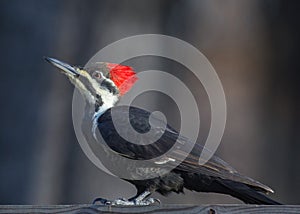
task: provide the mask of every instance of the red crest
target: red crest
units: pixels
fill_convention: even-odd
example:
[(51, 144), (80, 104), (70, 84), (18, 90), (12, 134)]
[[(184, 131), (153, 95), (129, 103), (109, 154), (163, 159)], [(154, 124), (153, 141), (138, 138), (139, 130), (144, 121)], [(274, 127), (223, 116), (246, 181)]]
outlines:
[(138, 79), (135, 72), (134, 71), (130, 66), (121, 65), (112, 63), (107, 63), (107, 67), (110, 71), (110, 78), (115, 84), (117, 86), (119, 90), (121, 95), (123, 95), (129, 91), (134, 84)]

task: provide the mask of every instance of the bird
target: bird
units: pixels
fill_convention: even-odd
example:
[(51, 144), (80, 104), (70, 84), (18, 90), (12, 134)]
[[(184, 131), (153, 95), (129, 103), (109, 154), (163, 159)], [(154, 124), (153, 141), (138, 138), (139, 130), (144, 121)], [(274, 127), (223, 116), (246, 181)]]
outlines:
[[(118, 165), (118, 157), (130, 160), (147, 160), (151, 166), (139, 167), (142, 174), (146, 175), (145, 179), (125, 178), (121, 178), (135, 186), (137, 190), (136, 195), (128, 199), (122, 198), (111, 200), (100, 198), (95, 199), (93, 203), (99, 203), (107, 205), (126, 205), (130, 206), (149, 205), (156, 203), (160, 203), (159, 199), (151, 198), (152, 193), (157, 192), (165, 196), (169, 195), (171, 192), (180, 193), (184, 193), (185, 189), (198, 192), (210, 192), (224, 194), (237, 198), (247, 204), (279, 205), (280, 203), (268, 197), (267, 194), (274, 192), (271, 188), (251, 178), (241, 174), (227, 163), (220, 158), (214, 155), (204, 164), (199, 164), (199, 154), (202, 152), (211, 152), (197, 142), (189, 155), (184, 151), (177, 151), (166, 156), (160, 161), (152, 161), (154, 157), (161, 155), (170, 149), (177, 140), (184, 145), (192, 142), (185, 136), (181, 136), (178, 132), (164, 121), (159, 118), (153, 118), (156, 122), (154, 128), (149, 122), (150, 112), (144, 109), (132, 106), (127, 106), (117, 105), (121, 97), (130, 91), (132, 87), (138, 80), (137, 74), (132, 67), (120, 64), (104, 62), (97, 62), (85, 67), (74, 66), (54, 58), (49, 57), (45, 57), (45, 60), (60, 70), (80, 92), (84, 99), (86, 107), (82, 124), (82, 130), (87, 141), (99, 146), (102, 156), (107, 158), (106, 165), (111, 166)], [(130, 139), (136, 139), (137, 142), (133, 143), (128, 141), (122, 137), (119, 132), (125, 134), (129, 132), (129, 127), (121, 124), (127, 117), (132, 127), (139, 133), (146, 133), (151, 129), (162, 136), (154, 143), (139, 145), (139, 137), (133, 135)], [(129, 173), (136, 172), (137, 166), (133, 164), (129, 164), (125, 170)], [(116, 130), (115, 124), (117, 121), (122, 130)], [(185, 155), (178, 165), (173, 164)], [(112, 120), (112, 113), (117, 119), (116, 121)], [(146, 142), (151, 140), (146, 138), (141, 140)]]

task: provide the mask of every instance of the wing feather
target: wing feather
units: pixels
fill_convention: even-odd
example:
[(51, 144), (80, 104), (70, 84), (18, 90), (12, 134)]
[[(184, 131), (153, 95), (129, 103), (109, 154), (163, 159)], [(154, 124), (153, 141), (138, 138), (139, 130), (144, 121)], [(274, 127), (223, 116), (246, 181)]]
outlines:
[[(260, 191), (273, 193), (273, 190), (267, 186), (246, 176), (240, 174), (232, 167), (227, 163), (218, 157), (214, 155), (203, 165), (199, 165), (199, 157), (202, 152), (210, 154), (211, 152), (199, 144), (195, 144), (192, 151), (188, 154), (185, 151), (172, 148), (177, 139), (182, 145), (188, 145), (192, 144), (188, 138), (181, 136), (172, 128), (159, 119), (151, 118), (157, 120), (155, 124), (161, 123), (161, 126), (151, 127), (155, 129), (155, 133), (163, 136), (153, 144), (145, 145), (140, 145), (128, 142), (121, 137), (115, 134), (114, 125), (111, 118), (110, 109), (99, 118), (98, 129), (105, 138), (106, 144), (115, 152), (125, 157), (132, 159), (150, 159), (162, 155), (171, 148), (174, 150), (166, 156), (162, 158), (162, 161), (158, 162), (152, 162), (159, 167), (169, 167), (177, 163), (178, 165), (178, 160), (184, 160), (174, 169), (176, 170), (204, 174), (208, 176), (217, 177), (223, 179), (227, 179), (239, 182), (244, 183)], [(129, 115), (131, 124), (137, 132), (142, 133), (149, 131), (151, 128), (149, 121), (150, 112), (136, 107), (130, 107), (130, 113)], [(114, 113), (119, 119), (118, 123), (122, 124), (128, 116), (126, 112), (127, 107), (118, 106), (114, 108)], [(126, 129), (123, 129), (121, 135), (128, 134)], [(164, 161), (169, 159), (174, 161)], [(161, 128), (163, 127), (168, 127), (165, 129)]]

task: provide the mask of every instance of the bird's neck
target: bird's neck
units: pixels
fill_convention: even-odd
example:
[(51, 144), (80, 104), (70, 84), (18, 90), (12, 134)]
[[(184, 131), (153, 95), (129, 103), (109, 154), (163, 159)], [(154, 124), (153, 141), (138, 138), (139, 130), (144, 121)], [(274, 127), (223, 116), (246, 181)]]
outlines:
[(106, 91), (100, 94), (96, 99), (95, 105), (94, 108), (92, 115), (92, 131), (95, 138), (96, 138), (95, 133), (95, 131), (97, 127), (98, 122), (98, 118), (109, 109), (116, 105), (116, 104), (119, 100), (119, 95), (115, 94)]
[(92, 119), (95, 120), (96, 118), (96, 120), (106, 111), (116, 105), (116, 104), (119, 100), (119, 95), (117, 95), (106, 91), (100, 94), (97, 98), (95, 105), (93, 117)]

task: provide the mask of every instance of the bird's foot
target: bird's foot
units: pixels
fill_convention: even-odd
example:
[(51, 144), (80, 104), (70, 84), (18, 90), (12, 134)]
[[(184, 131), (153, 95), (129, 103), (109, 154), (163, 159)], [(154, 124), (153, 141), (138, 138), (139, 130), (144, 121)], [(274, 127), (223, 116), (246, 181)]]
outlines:
[(154, 204), (159, 205), (161, 204), (161, 201), (159, 199), (155, 198), (148, 198), (146, 199), (140, 200), (134, 199), (133, 202), (134, 200), (134, 205), (140, 206), (149, 205), (156, 205)]
[(130, 200), (124, 198), (120, 198), (113, 201), (111, 201), (106, 199), (100, 198), (98, 198), (94, 200), (93, 204), (97, 204), (99, 201), (101, 204), (102, 205), (121, 206), (143, 206), (159, 204), (161, 203), (159, 199), (151, 198), (149, 198), (141, 200), (136, 199)]

